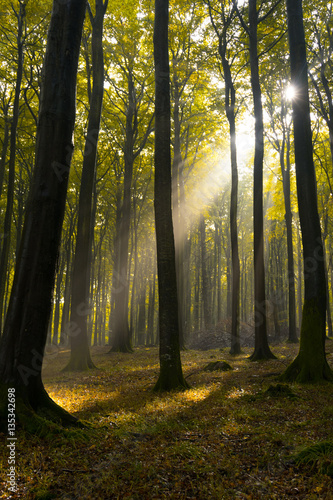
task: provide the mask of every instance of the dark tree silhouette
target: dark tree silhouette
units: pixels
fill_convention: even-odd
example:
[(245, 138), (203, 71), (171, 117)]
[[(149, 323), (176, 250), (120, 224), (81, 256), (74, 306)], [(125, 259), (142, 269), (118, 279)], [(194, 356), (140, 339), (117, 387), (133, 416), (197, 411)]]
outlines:
[(171, 191), (171, 162), (170, 139), (171, 134), (170, 125), (170, 77), (168, 43), (169, 1), (165, 0), (155, 0), (154, 43), (155, 85), (155, 177), (154, 200), (156, 236), (157, 248), (158, 284), (159, 294), (159, 324), (160, 346), (160, 372), (158, 380), (155, 386), (155, 391), (162, 391), (189, 387), (183, 376), (180, 353), (176, 268), (174, 235), (173, 231)]
[(89, 116), (84, 153), (79, 201), (76, 247), (75, 253), (72, 286), (71, 317), (71, 333), (70, 337), (71, 349), (71, 357), (65, 370), (86, 370), (94, 367), (90, 354), (87, 327), (87, 320), (89, 312), (91, 262), (92, 228), (94, 224), (93, 217), (93, 194), (96, 172), (97, 149), (103, 98), (104, 69), (103, 56), (103, 23), (108, 1), (96, 0), (96, 12), (94, 17), (89, 6), (88, 8), (92, 26), (92, 62), (93, 84), (90, 102)]
[[(7, 200), (3, 231), (4, 236), (2, 240), (2, 244), (0, 260), (0, 332), (2, 329), (2, 317), (5, 315), (4, 304), (5, 291), (11, 240), (11, 231), (13, 215), (15, 180), (16, 139), (20, 109), (20, 98), (23, 73), (24, 51), (25, 36), (24, 35), (24, 28), (26, 17), (26, 4), (21, 0), (19, 3), (19, 9), (17, 13), (13, 7), (18, 22), (17, 31), (17, 66), (14, 101), (13, 106), (13, 115), (10, 127), (10, 153), (8, 169)], [(5, 155), (4, 158), (4, 166), (5, 164)]]
[(333, 374), (327, 362), (325, 351), (326, 321), (326, 289), (324, 261), (320, 222), (318, 212), (315, 170), (313, 160), (312, 137), (308, 89), (308, 80), (306, 50), (302, 6), (302, 0), (287, 0), (287, 12), (290, 56), (291, 80), (296, 90), (292, 104), (293, 108), (294, 140), (298, 202), (303, 246), (304, 282), (304, 300), (300, 339), (300, 347), (299, 354), (281, 377), (286, 380), (294, 380), (298, 382), (312, 382), (324, 379), (333, 381)]
[(86, 0), (54, 0), (44, 65), (44, 74), (38, 122), (34, 175), (27, 205), (24, 225), (11, 296), (1, 344), (0, 365), (0, 415), (6, 419), (7, 387), (16, 388), (16, 399), (17, 419), (25, 426), (34, 425), (33, 421), (37, 418), (36, 411), (53, 420), (74, 424), (77, 420), (51, 400), (44, 387), (41, 376), (41, 370), (51, 308), (57, 260), (66, 200), (68, 177), (73, 148), (72, 140), (75, 118), (75, 96), (78, 61), (83, 24), (86, 7)]

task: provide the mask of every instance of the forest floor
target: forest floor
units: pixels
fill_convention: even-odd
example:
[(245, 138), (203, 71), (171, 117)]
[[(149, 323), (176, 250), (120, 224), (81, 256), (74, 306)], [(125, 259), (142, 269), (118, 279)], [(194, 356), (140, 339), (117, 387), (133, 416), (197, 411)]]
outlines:
[[(247, 358), (253, 350), (245, 347), (241, 356), (233, 357), (228, 354), (228, 349), (203, 351), (183, 351), (182, 356), (184, 374), (192, 389), (166, 394), (153, 394), (152, 389), (159, 375), (158, 348), (139, 348), (132, 354), (108, 354), (108, 348), (92, 348), (92, 357), (99, 369), (84, 373), (60, 373), (69, 357), (69, 351), (47, 354), (43, 377), (48, 392), (56, 402), (78, 417), (93, 424), (93, 428), (41, 437), (30, 435), (22, 430), (17, 432), (16, 461), (18, 492), (10, 495), (5, 482), (8, 450), (5, 439), (1, 439), (0, 456), (2, 460), (1, 499), (47, 500), (160, 499), (195, 499), (199, 500), (248, 499), (333, 499), (333, 384), (280, 386), (277, 379), (298, 351), (298, 346), (283, 344), (271, 348), (279, 359), (265, 362), (250, 362)], [(209, 362), (226, 360), (234, 370), (208, 372), (203, 369)], [(333, 339), (327, 342), (328, 361), (333, 368)], [(321, 445), (308, 451), (303, 462), (298, 461), (300, 450), (317, 444)]]

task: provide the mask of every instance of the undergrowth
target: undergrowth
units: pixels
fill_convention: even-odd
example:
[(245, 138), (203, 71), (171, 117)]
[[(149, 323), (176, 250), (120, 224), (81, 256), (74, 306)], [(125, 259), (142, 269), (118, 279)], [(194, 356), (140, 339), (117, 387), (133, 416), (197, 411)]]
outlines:
[[(227, 350), (183, 351), (182, 358), (184, 373), (191, 386), (188, 391), (157, 394), (152, 391), (159, 372), (157, 348), (137, 349), (133, 354), (107, 353), (108, 348), (94, 348), (91, 353), (98, 368), (84, 373), (60, 373), (69, 356), (68, 351), (46, 357), (43, 378), (46, 389), (54, 401), (88, 424), (85, 428), (40, 436), (22, 430), (17, 432), (16, 457), (18, 493), (10, 496), (6, 482), (8, 452), (5, 433), (1, 435), (2, 483), (1, 499), (45, 500), (54, 498), (59, 500), (134, 499), (217, 499), (331, 499), (333, 489), (332, 466), (333, 384), (309, 385), (279, 384), (278, 378), (295, 355), (298, 347), (287, 344), (273, 347), (279, 359), (256, 363), (248, 361), (250, 350), (245, 348), (240, 356), (230, 356)], [(205, 366), (218, 361), (228, 362), (233, 369), (226, 371), (204, 371)], [(332, 366), (333, 342), (327, 342), (328, 360)]]

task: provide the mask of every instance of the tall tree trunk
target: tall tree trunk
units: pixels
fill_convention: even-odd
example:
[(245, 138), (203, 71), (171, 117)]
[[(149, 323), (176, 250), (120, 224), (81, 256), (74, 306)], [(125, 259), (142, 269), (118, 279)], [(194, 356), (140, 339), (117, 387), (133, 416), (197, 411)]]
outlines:
[(254, 351), (250, 358), (253, 361), (265, 359), (275, 358), (268, 345), (266, 320), (265, 272), (264, 256), (263, 217), (263, 169), (264, 147), (263, 122), (263, 115), (259, 72), (257, 30), (258, 24), (258, 16), (256, 0), (249, 0), (249, 36), (250, 54), (251, 82), (253, 97), (255, 124), (255, 147), (253, 181), (253, 194), (254, 204), (253, 208), (254, 230), (254, 299), (255, 303), (254, 307), (255, 331), (255, 346)]
[[(173, 219), (175, 239), (176, 257), (176, 264), (178, 295), (178, 305), (180, 345), (182, 350), (184, 347), (184, 332), (185, 328), (184, 321), (184, 269), (183, 265), (184, 249), (184, 223), (181, 214), (182, 206), (180, 201), (184, 202), (184, 186), (180, 184), (183, 183), (182, 174), (182, 165), (183, 163), (181, 151), (181, 139), (180, 135), (181, 131), (179, 112), (179, 103), (180, 99), (179, 90), (179, 85), (176, 68), (174, 71), (173, 85), (174, 91), (174, 107), (173, 111), (174, 129), (174, 151), (172, 167), (172, 193)], [(183, 199), (181, 200), (181, 195)]]
[(148, 334), (147, 343), (148, 346), (153, 346), (155, 342), (154, 327), (155, 305), (156, 279), (155, 274), (156, 276), (156, 271), (154, 270), (151, 278), (149, 292), (148, 318), (147, 323), (147, 330)]
[(112, 282), (111, 293), (110, 305), (109, 328), (109, 345), (113, 345), (114, 341), (115, 323), (115, 308), (116, 296), (119, 292), (120, 287), (124, 285), (121, 282), (119, 258), (120, 250), (120, 234), (121, 212), (121, 188), (119, 182), (117, 182), (116, 189), (116, 203), (115, 226), (115, 232), (113, 248), (114, 253), (113, 256)]
[(230, 139), (231, 173), (232, 180), (231, 185), (230, 218), (230, 230), (232, 261), (232, 289), (231, 314), (232, 318), (231, 331), (231, 345), (230, 354), (235, 355), (240, 354), (241, 350), (240, 346), (239, 329), (240, 288), (240, 269), (238, 245), (237, 211), (238, 201), (238, 176), (236, 143), (235, 108), (236, 103), (235, 90), (233, 83), (229, 64), (225, 56), (225, 52), (220, 48), (220, 54), (222, 58), (224, 71), (225, 87), (225, 105), (227, 118), (229, 123)]
[(72, 273), (72, 244), (71, 237), (73, 232), (74, 220), (74, 215), (71, 214), (69, 229), (66, 237), (65, 250), (64, 252), (66, 261), (65, 265), (66, 271), (65, 283), (64, 292), (64, 302), (62, 312), (61, 324), (60, 343), (61, 345), (65, 345), (67, 343), (68, 337), (67, 338), (69, 324), (70, 310), (70, 303), (71, 297), (70, 297)]
[(295, 286), (294, 261), (293, 254), (292, 215), (290, 193), (290, 135), (288, 129), (286, 140), (286, 168), (284, 168), (284, 150), (281, 151), (280, 161), (283, 179), (283, 186), (285, 206), (285, 216), (287, 235), (288, 274), (288, 293), (289, 315), (289, 320), (288, 341), (291, 343), (297, 343), (298, 339), (296, 329), (296, 309)]
[(1, 344), (0, 367), (1, 416), (6, 415), (7, 387), (16, 388), (17, 419), (31, 430), (35, 430), (36, 419), (41, 423), (35, 412), (42, 411), (45, 417), (68, 423), (74, 423), (78, 420), (73, 417), (51, 400), (44, 388), (41, 376), (41, 371), (51, 309), (56, 267), (66, 200), (68, 177), (73, 148), (72, 140), (75, 120), (75, 96), (79, 51), (86, 6), (86, 0), (67, 0), (66, 2), (54, 0), (44, 66), (44, 76), (39, 113), (34, 175), (27, 205), (19, 255), (17, 261), (13, 286)]
[(207, 262), (206, 241), (205, 220), (203, 215), (201, 214), (199, 224), (200, 238), (201, 260), (201, 266), (202, 288), (201, 287), (202, 294), (203, 308), (204, 328), (207, 329), (211, 324), (211, 310), (209, 298), (209, 283), (207, 269)]
[(93, 194), (95, 179), (98, 137), (99, 133), (103, 98), (104, 69), (102, 40), (103, 34), (103, 21), (107, 6), (107, 0), (95, 0), (96, 12), (94, 18), (90, 12), (92, 27), (92, 56), (93, 86), (91, 95), (87, 134), (85, 145), (80, 190), (78, 214), (77, 234), (72, 283), (71, 320), (73, 331), (70, 337), (71, 353), (69, 362), (65, 369), (67, 371), (80, 371), (95, 367), (92, 361), (90, 354), (87, 324), (88, 317), (91, 313), (90, 294), (91, 257), (93, 213)]
[(19, 2), (20, 7), (18, 13), (16, 14), (18, 23), (17, 42), (17, 68), (12, 122), (10, 129), (10, 153), (8, 169), (7, 201), (3, 231), (2, 245), (0, 261), (0, 333), (2, 330), (3, 316), (5, 316), (4, 305), (4, 300), (10, 250), (11, 238), (11, 232), (13, 212), (15, 172), (16, 146), (17, 129), (19, 116), (19, 105), (23, 72), (23, 67), (24, 55), (23, 51), (24, 39), (24, 29), (26, 14), (26, 4), (23, 0)]
[(299, 213), (302, 233), (304, 274), (304, 291), (305, 291), (300, 339), (300, 348), (298, 356), (287, 369), (282, 378), (286, 380), (294, 380), (298, 382), (313, 382), (325, 379), (333, 381), (333, 374), (327, 362), (325, 350), (326, 324), (326, 290), (323, 248), (320, 223), (318, 212), (315, 170), (313, 160), (312, 137), (308, 89), (308, 82), (305, 37), (303, 23), (302, 0), (287, 0), (287, 8), (291, 77), (292, 84), (297, 88), (297, 98), (293, 99), (294, 142)]
[(113, 340), (112, 347), (110, 352), (132, 352), (132, 350), (128, 320), (129, 283), (128, 276), (128, 256), (131, 216), (131, 193), (133, 172), (134, 156), (134, 129), (135, 125), (134, 121), (136, 116), (133, 74), (130, 68), (127, 75), (128, 81), (128, 102), (126, 116), (126, 136), (124, 148), (124, 183), (123, 200), (121, 210), (121, 216), (119, 230), (119, 269), (116, 275), (116, 289), (118, 290), (114, 297), (115, 303), (114, 309), (113, 330)]
[(7, 153), (9, 142), (10, 120), (8, 116), (9, 105), (9, 101), (8, 103), (3, 105), (2, 109), (4, 116), (4, 135), (2, 145), (0, 165), (0, 200), (2, 195), (4, 178), (5, 173)]
[(172, 216), (172, 200), (171, 162), (170, 141), (171, 137), (170, 116), (170, 79), (168, 39), (169, 5), (168, 0), (155, 0), (154, 41), (155, 87), (155, 177), (154, 200), (159, 292), (159, 325), (160, 347), (160, 374), (154, 389), (158, 391), (162, 391), (189, 387), (183, 376), (180, 354), (178, 308), (175, 250)]

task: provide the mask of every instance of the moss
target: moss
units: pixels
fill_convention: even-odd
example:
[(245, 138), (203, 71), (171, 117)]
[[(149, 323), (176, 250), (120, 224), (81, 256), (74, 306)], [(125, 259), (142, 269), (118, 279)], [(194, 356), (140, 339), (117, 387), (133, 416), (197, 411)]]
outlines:
[(210, 362), (206, 367), (205, 365), (204, 371), (210, 371), (208, 372), (215, 371), (226, 371), (233, 370), (233, 369), (227, 362), (223, 361), (216, 361), (214, 362)]
[(316, 383), (322, 381), (333, 381), (333, 374), (326, 360), (324, 335), (325, 331), (325, 321), (323, 318), (322, 309), (315, 298), (304, 302), (300, 341), (300, 349), (298, 354), (294, 361), (289, 366), (279, 379), (282, 381), (294, 381), (300, 383)]
[(297, 397), (293, 392), (288, 385), (284, 384), (278, 384), (276, 385), (270, 385), (265, 392), (265, 394), (271, 397), (282, 397), (297, 398)]
[[(40, 395), (38, 407), (35, 409), (28, 403), (24, 394), (17, 390), (15, 394), (15, 410), (16, 428), (24, 430), (31, 434), (37, 435), (41, 437), (46, 437), (64, 432), (64, 427), (84, 429), (88, 426), (76, 418), (58, 405), (50, 398), (44, 389)], [(1, 403), (0, 410), (0, 432), (8, 433), (7, 416), (7, 400), (8, 388), (6, 384), (1, 384), (0, 389), (0, 399)]]

